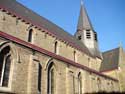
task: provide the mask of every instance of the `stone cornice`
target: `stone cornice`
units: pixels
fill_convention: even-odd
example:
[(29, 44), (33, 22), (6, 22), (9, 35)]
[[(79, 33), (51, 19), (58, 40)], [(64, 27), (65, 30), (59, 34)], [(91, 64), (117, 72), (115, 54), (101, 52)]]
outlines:
[(59, 55), (56, 55), (56, 54), (44, 49), (37, 46), (28, 42), (22, 40), (13, 36), (8, 34), (1, 31), (0, 32), (0, 37), (4, 38), (15, 43), (26, 47), (33, 50), (41, 53), (47, 55), (51, 57), (59, 60), (62, 61), (67, 64), (74, 66), (78, 68), (80, 68), (87, 71), (91, 73), (93, 73), (106, 78), (112, 80), (113, 80), (117, 82), (119, 81), (116, 79), (103, 74), (102, 73), (95, 70), (89, 68), (85, 66), (75, 62), (66, 58)]

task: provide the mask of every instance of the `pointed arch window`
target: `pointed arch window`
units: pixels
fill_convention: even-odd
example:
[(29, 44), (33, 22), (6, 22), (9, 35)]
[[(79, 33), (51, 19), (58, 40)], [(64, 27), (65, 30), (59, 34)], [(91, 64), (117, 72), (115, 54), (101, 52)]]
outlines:
[(48, 77), (48, 94), (55, 94), (55, 69), (53, 63), (53, 61), (48, 67), (48, 75), (47, 73)]
[(97, 81), (97, 83), (99, 91), (101, 91), (101, 80), (98, 76)]
[(81, 73), (79, 73), (78, 76), (78, 94), (82, 94), (82, 80)]
[(54, 53), (58, 54), (58, 42), (56, 41), (54, 45)]
[(42, 67), (40, 63), (39, 62), (38, 69), (38, 91), (41, 92), (41, 82), (42, 78), (41, 80), (42, 76)]
[(0, 86), (4, 87), (8, 87), (9, 83), (10, 70), (11, 64), (11, 60), (10, 47), (8, 46), (4, 48), (0, 53)]
[(73, 74), (72, 76), (72, 80), (73, 90), (73, 94), (75, 93), (75, 78)]
[(77, 62), (77, 58), (76, 51), (74, 51), (73, 54), (74, 61)]
[(34, 37), (33, 33), (33, 29), (30, 29), (29, 31), (28, 38), (28, 42), (32, 42), (31, 43), (33, 42), (33, 37)]

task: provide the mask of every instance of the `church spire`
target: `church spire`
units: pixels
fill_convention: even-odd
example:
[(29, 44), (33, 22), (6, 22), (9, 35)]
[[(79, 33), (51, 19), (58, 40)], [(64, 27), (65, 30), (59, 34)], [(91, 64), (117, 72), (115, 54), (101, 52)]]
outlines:
[(88, 15), (84, 6), (83, 5), (83, 1), (81, 0), (81, 5), (79, 18), (77, 28), (77, 30), (84, 30), (82, 29), (89, 30), (87, 29), (93, 30), (93, 28), (89, 19)]
[(87, 13), (85, 8), (83, 4), (83, 1), (81, 1), (81, 5), (79, 18), (78, 21), (77, 30), (74, 36), (75, 36), (77, 40), (81, 41), (89, 50), (92, 55), (97, 57), (102, 58), (101, 52), (99, 50), (98, 45), (98, 41), (97, 34), (93, 28)]

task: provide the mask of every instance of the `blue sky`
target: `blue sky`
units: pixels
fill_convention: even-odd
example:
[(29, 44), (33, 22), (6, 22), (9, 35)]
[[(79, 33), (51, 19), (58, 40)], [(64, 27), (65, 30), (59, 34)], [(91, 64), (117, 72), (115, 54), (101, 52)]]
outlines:
[[(84, 4), (85, 6), (91, 21), (93, 26), (95, 30), (98, 34), (99, 47), (101, 51), (106, 51), (115, 48), (119, 46), (119, 44), (122, 44), (123, 48), (125, 48), (125, 0), (84, 0)], [(18, 1), (35, 12), (51, 21), (68, 32), (73, 35), (76, 31), (77, 24), (79, 15), (80, 7), (80, 0), (16, 0)]]

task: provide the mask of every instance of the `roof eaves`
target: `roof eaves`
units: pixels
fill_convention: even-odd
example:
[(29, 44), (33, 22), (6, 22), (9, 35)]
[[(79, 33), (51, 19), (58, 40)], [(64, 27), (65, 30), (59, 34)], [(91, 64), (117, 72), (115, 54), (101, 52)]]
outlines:
[(26, 47), (34, 50), (42, 53), (57, 59), (60, 60), (64, 61), (65, 63), (70, 64), (76, 67), (79, 67), (80, 68), (88, 71), (96, 74), (106, 78), (111, 79), (115, 81), (119, 81), (118, 80), (109, 76), (105, 75), (100, 72), (97, 71), (93, 69), (91, 69), (88, 67), (75, 62), (71, 60), (66, 58), (59, 55), (56, 55), (56, 54), (46, 50), (35, 45), (22, 40), (13, 36), (8, 34), (1, 31), (0, 32), (0, 37), (4, 38), (18, 44), (22, 45)]

